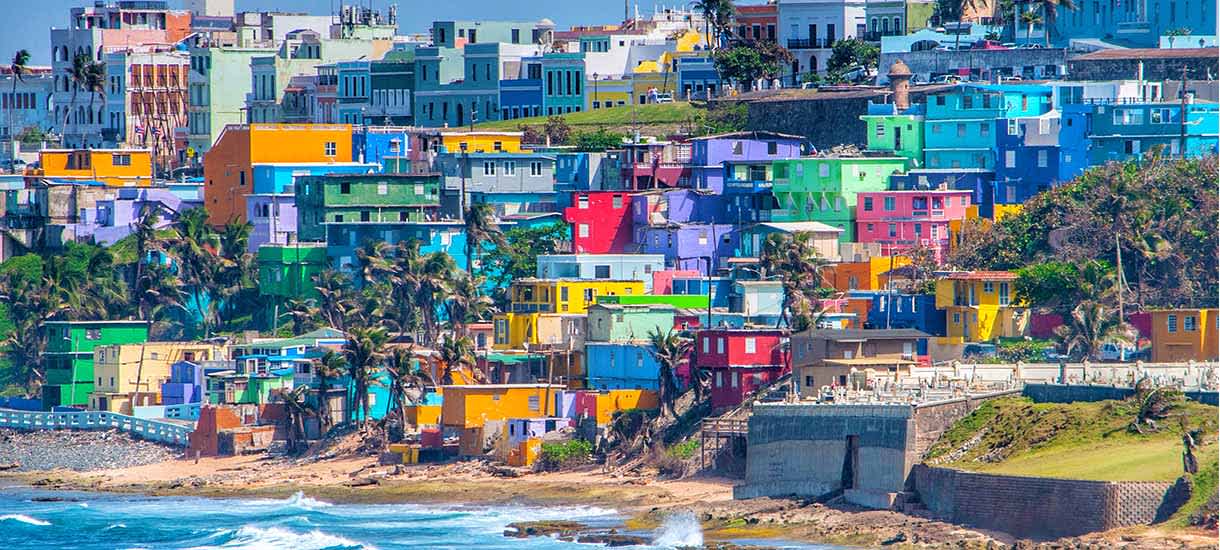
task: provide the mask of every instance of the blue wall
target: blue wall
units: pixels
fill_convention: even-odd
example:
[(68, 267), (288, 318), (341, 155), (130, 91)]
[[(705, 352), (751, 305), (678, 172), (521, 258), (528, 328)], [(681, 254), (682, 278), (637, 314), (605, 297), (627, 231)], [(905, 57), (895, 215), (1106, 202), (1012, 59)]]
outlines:
[(658, 390), (659, 367), (650, 345), (643, 343), (586, 343), (586, 358), (588, 385), (590, 389), (604, 390), (615, 389), (639, 389)]
[(877, 294), (873, 298), (868, 314), (868, 325), (874, 328), (884, 329), (888, 320), (889, 327), (894, 329), (907, 328), (919, 330), (934, 336), (946, 336), (945, 314), (943, 310), (935, 309), (935, 295)]
[(252, 194), (261, 194), (284, 193), (286, 186), (294, 183), (294, 174), (299, 175), (303, 173), (310, 175), (345, 174), (363, 174), (371, 171), (380, 172), (382, 167), (378, 164), (337, 164), (333, 165), (321, 164), (254, 164), (252, 169), (253, 175), (253, 187)]

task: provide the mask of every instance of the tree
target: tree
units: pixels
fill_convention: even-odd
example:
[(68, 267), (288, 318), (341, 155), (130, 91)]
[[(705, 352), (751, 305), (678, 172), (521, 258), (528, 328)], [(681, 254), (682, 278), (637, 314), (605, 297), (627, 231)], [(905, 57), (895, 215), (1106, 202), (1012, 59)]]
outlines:
[[(292, 331), (294, 335), (299, 335), (316, 329), (320, 327), (320, 311), (314, 299), (308, 299), (292, 298), (285, 303), (288, 313), (292, 319)], [(273, 322), (278, 328), (278, 319)]]
[(396, 412), (401, 426), (407, 426), (406, 409), (410, 406), (420, 404), (426, 392), (426, 387), (432, 383), (430, 377), (423, 371), (416, 368), (412, 348), (398, 347), (393, 349), (387, 357), (386, 364), (386, 371), (389, 378), (389, 405), (391, 409), (385, 418), (390, 419)]
[(760, 262), (763, 276), (774, 275), (783, 282), (784, 295), (780, 323), (786, 323), (794, 330), (802, 330), (816, 322), (816, 313), (813, 304), (813, 294), (822, 284), (821, 270), (828, 264), (818, 253), (813, 238), (813, 234), (808, 232), (796, 232), (790, 234), (778, 233), (770, 234), (764, 244)]
[[(24, 81), (24, 75), (30, 71), (28, 66), (31, 56), (28, 50), (20, 49), (14, 55), (10, 63), (10, 71), (13, 77), (12, 84), (12, 97), (16, 97), (16, 89), (18, 81)], [(11, 142), (15, 136), (13, 119), (16, 109), (15, 103), (10, 102), (8, 112), (8, 123), (7, 127), (9, 132), (8, 140)], [(15, 147), (10, 156), (16, 159), (16, 151)]]
[(494, 211), (489, 203), (478, 203), (470, 205), (465, 214), (464, 221), (466, 242), (465, 240), (466, 269), (467, 273), (473, 275), (476, 254), (481, 254), (485, 247), (490, 244), (497, 248), (508, 245), (502, 231), (497, 225)]
[(319, 315), (328, 326), (342, 330), (347, 328), (347, 321), (351, 311), (355, 306), (350, 295), (351, 284), (347, 276), (330, 268), (319, 273), (315, 277), (315, 290), (319, 293), (318, 305)]
[[(1026, 43), (1029, 43), (1031, 39), (1033, 27), (1043, 22), (1043, 18), (1038, 12), (1033, 9), (1025, 9), (1020, 14), (1020, 22), (1026, 26), (1027, 36)], [(1049, 41), (1049, 26), (1044, 32), (1048, 41)]]
[(543, 126), (543, 136), (547, 145), (559, 145), (567, 143), (572, 130), (563, 116), (553, 115), (547, 118)]
[(441, 346), (440, 353), (440, 359), (443, 365), (441, 381), (447, 384), (457, 384), (462, 382), (455, 375), (461, 367), (470, 368), (473, 375), (473, 367), (476, 361), (473, 341), (467, 336), (445, 338)]
[[(95, 97), (105, 100), (106, 72), (104, 63), (93, 61), (86, 66), (84, 74), (84, 79), (82, 84), (85, 90), (89, 95), (89, 116), (93, 115), (93, 107)], [(101, 122), (99, 114), (99, 123)]]
[[(504, 233), (505, 246), (496, 248), (487, 252), (484, 257), (484, 272), (493, 288), (507, 288), (513, 280), (537, 276), (537, 257), (541, 255), (554, 254), (561, 251), (564, 243), (570, 240), (569, 227), (565, 224), (556, 223), (531, 227), (513, 227)], [(502, 308), (508, 302), (498, 303)]]
[[(318, 407), (323, 431), (328, 430), (333, 424), (329, 399), (332, 380), (336, 380), (343, 376), (347, 369), (347, 362), (343, 353), (328, 349), (314, 364), (314, 370), (318, 383)], [(352, 407), (350, 401), (347, 406)]]
[(1042, 11), (1041, 21), (1045, 23), (1044, 30), (1044, 45), (1050, 48), (1050, 36), (1057, 20), (1059, 9), (1061, 8), (1075, 11), (1077, 7), (1073, 0), (1038, 0), (1041, 5)]
[(367, 422), (370, 411), (369, 390), (375, 383), (376, 372), (382, 365), (385, 359), (385, 347), (388, 341), (388, 335), (384, 328), (376, 327), (356, 327), (349, 330), (348, 339), (343, 349), (348, 369), (347, 373), (350, 381), (353, 394), (353, 419), (357, 409), (363, 414), (359, 417)]
[(77, 95), (79, 90), (85, 86), (89, 78), (90, 66), (92, 62), (90, 56), (84, 53), (78, 53), (73, 59), (72, 65), (66, 69), (66, 76), (70, 83), (72, 94), (69, 102), (64, 112), (64, 118), (62, 126), (65, 135), (69, 117), (76, 104)]
[(450, 285), (449, 294), (444, 303), (448, 319), (451, 325), (451, 336), (465, 336), (468, 323), (484, 320), (492, 308), (492, 300), (481, 293), (482, 279), (458, 273)]
[(877, 69), (880, 52), (879, 46), (873, 44), (857, 38), (836, 41), (833, 46), (831, 56), (827, 64), (827, 70), (831, 72), (840, 72), (854, 66), (861, 66), (868, 70)]
[(756, 48), (748, 46), (736, 46), (731, 48), (723, 49), (713, 54), (714, 66), (722, 79), (743, 84), (752, 82), (764, 76), (780, 74), (780, 66), (777, 60), (764, 57), (763, 52)]
[(621, 147), (626, 136), (622, 134), (609, 131), (604, 128), (599, 128), (598, 130), (590, 132), (586, 131), (578, 131), (573, 133), (571, 140), (577, 151), (582, 152), (601, 152), (614, 148)]
[(299, 444), (305, 440), (304, 422), (307, 417), (312, 417), (317, 415), (316, 411), (308, 404), (307, 397), (310, 390), (309, 386), (303, 385), (280, 394), (280, 399), (284, 407), (284, 420), (288, 431), (287, 446), (290, 453), (300, 451)]
[(1062, 352), (1069, 357), (1075, 357), (1081, 355), (1090, 359), (1096, 359), (1104, 343), (1111, 342), (1130, 343), (1133, 339), (1134, 329), (1124, 321), (1118, 318), (1116, 311), (1096, 302), (1082, 302), (1073, 309), (1065, 325), (1055, 328), (1055, 337)]
[(668, 411), (671, 417), (677, 416), (673, 405), (680, 393), (677, 383), (677, 371), (681, 364), (688, 360), (689, 354), (693, 345), (691, 340), (675, 332), (671, 327), (664, 333), (658, 328), (652, 329), (649, 334), (650, 343), (652, 347), (651, 351), (658, 364), (658, 397), (663, 412)]
[(704, 19), (705, 27), (705, 37), (709, 49), (715, 51), (718, 47), (721, 37), (726, 34), (735, 13), (735, 8), (731, 0), (696, 0), (690, 4), (692, 9), (701, 13)]
[(1033, 306), (1048, 309), (1065, 317), (1069, 315), (1074, 307), (1085, 300), (1111, 306), (1117, 293), (1113, 268), (1105, 261), (1089, 260), (1082, 263), (1051, 261), (1034, 264), (1018, 269), (1015, 290), (1019, 299)]

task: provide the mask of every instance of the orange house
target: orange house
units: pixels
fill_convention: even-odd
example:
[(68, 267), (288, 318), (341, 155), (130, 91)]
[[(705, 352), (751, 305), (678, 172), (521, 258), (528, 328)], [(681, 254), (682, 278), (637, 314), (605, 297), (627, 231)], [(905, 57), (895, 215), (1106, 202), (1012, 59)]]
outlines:
[(1214, 361), (1220, 358), (1220, 343), (1218, 343), (1218, 323), (1220, 319), (1217, 308), (1207, 309), (1179, 309), (1150, 311), (1152, 334), (1151, 361), (1158, 362)]
[(353, 161), (352, 144), (352, 130), (350, 125), (294, 124), (250, 124), (227, 126), (211, 149), (206, 154), (203, 162), (205, 184), (204, 193), (205, 207), (213, 224), (222, 224), (230, 220), (246, 221), (246, 195), (259, 192), (254, 189), (253, 165), (265, 163), (344, 163)]
[(885, 281), (882, 275), (892, 269), (905, 266), (910, 264), (910, 259), (904, 256), (885, 257), (880, 255), (861, 262), (845, 262), (831, 265), (824, 268), (822, 272), (824, 283), (841, 292), (847, 292), (853, 290), (878, 290), (883, 288)]
[(39, 152), (39, 167), (26, 170), (26, 177), (74, 181), (98, 181), (109, 187), (151, 186), (153, 181), (153, 172), (151, 151), (147, 149), (45, 149)]

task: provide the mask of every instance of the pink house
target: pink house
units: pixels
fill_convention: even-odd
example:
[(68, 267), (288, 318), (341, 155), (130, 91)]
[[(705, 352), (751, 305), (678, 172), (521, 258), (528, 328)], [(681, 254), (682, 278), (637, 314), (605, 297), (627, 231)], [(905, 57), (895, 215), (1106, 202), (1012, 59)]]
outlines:
[(950, 235), (950, 221), (966, 219), (971, 197), (971, 190), (929, 190), (925, 191), (897, 191), (863, 192), (857, 194), (856, 238), (859, 243), (880, 243), (882, 255), (899, 255), (919, 246), (932, 248), (939, 263), (949, 251)]
[(658, 295), (672, 294), (673, 286), (673, 280), (676, 278), (697, 278), (702, 276), (701, 272), (696, 270), (685, 270), (665, 269), (667, 270), (655, 271), (652, 274), (653, 278), (652, 293)]

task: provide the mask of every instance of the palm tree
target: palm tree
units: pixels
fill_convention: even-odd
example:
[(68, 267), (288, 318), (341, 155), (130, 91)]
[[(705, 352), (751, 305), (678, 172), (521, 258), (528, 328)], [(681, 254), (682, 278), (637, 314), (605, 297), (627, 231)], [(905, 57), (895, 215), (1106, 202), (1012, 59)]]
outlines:
[(136, 312), (139, 319), (153, 321), (163, 317), (166, 312), (173, 310), (185, 310), (181, 280), (167, 267), (159, 263), (153, 263), (145, 267), (134, 287)]
[(216, 286), (219, 273), (219, 259), (216, 251), (220, 248), (220, 239), (208, 223), (208, 213), (202, 208), (194, 208), (180, 213), (174, 225), (177, 235), (173, 241), (173, 253), (177, 264), (178, 274), (193, 300), (193, 307), (199, 311), (203, 334), (209, 335), (215, 326), (216, 298)]
[(290, 452), (298, 452), (299, 442), (305, 440), (304, 420), (308, 417), (316, 416), (317, 412), (308, 404), (307, 399), (310, 388), (303, 385), (295, 388), (292, 391), (280, 394), (280, 398), (284, 406), (285, 415), (284, 419), (288, 429), (288, 438), (287, 445)]
[(304, 299), (294, 298), (288, 300), (285, 304), (289, 315), (292, 317), (293, 329), (293, 334), (299, 335), (319, 328), (320, 311), (316, 306), (316, 301), (312, 299)]
[(393, 247), (384, 241), (369, 241), (365, 242), (363, 246), (357, 249), (355, 253), (358, 263), (361, 282), (365, 285), (370, 285), (382, 279), (393, 271), (390, 257)]
[(330, 382), (343, 376), (347, 369), (347, 361), (342, 353), (327, 349), (314, 365), (314, 372), (318, 382), (319, 395), (318, 399), (320, 416), (323, 431), (328, 430), (333, 423), (329, 401)]
[(350, 289), (350, 282), (346, 275), (332, 269), (327, 269), (315, 276), (315, 289), (319, 293), (318, 308), (321, 316), (325, 323), (331, 327), (344, 331), (347, 327), (347, 319), (353, 306), (349, 293)]
[(1042, 18), (1044, 25), (1044, 46), (1051, 47), (1050, 39), (1051, 31), (1056, 23), (1059, 10), (1061, 8), (1075, 11), (1077, 7), (1073, 0), (1038, 0), (1042, 7)]
[[(1032, 34), (1032, 30), (1034, 26), (1043, 22), (1043, 18), (1038, 12), (1033, 9), (1026, 9), (1020, 13), (1020, 22), (1026, 25), (1027, 33), (1027, 39), (1026, 43), (1030, 42)], [(1044, 34), (1049, 35), (1049, 29), (1044, 29)]]
[(369, 420), (369, 388), (375, 384), (376, 370), (383, 364), (385, 357), (385, 347), (388, 341), (388, 335), (385, 329), (380, 327), (355, 327), (350, 330), (343, 352), (348, 364), (348, 373), (354, 395), (354, 402), (358, 404), (364, 421)]
[(490, 204), (484, 203), (477, 203), (470, 206), (467, 210), (464, 221), (466, 242), (465, 247), (465, 253), (468, 273), (473, 274), (474, 265), (473, 261), (476, 253), (480, 254), (487, 243), (491, 243), (495, 246), (502, 248), (508, 246), (503, 233), (496, 224), (494, 212)]
[(790, 234), (775, 233), (769, 236), (764, 244), (760, 260), (763, 278), (773, 275), (778, 277), (783, 283), (784, 295), (779, 324), (796, 325), (794, 313), (799, 313), (801, 318), (800, 324), (807, 324), (808, 320), (807, 316), (813, 314), (811, 294), (823, 285), (821, 270), (828, 264), (817, 251), (812, 232), (797, 232)]
[[(735, 12), (734, 6), (731, 0), (694, 0), (691, 4), (692, 9), (699, 11), (705, 20), (705, 36), (709, 51), (718, 48), (720, 37), (725, 34), (725, 30), (729, 25)], [(712, 41), (715, 36), (715, 42)]]
[[(105, 93), (106, 77), (105, 64), (100, 62), (90, 62), (86, 67), (84, 75), (83, 87), (89, 95), (89, 112), (91, 117), (93, 114), (94, 97), (98, 97), (105, 101)], [(100, 115), (98, 121), (100, 123)]]
[(448, 319), (452, 327), (451, 335), (456, 336), (466, 335), (466, 328), (470, 322), (481, 320), (491, 311), (492, 303), (491, 298), (482, 294), (480, 289), (483, 278), (460, 274), (451, 284), (448, 297), (444, 303)]
[(72, 66), (66, 69), (67, 77), (71, 87), (72, 94), (68, 105), (65, 111), (62, 127), (63, 129), (62, 133), (66, 134), (68, 119), (74, 108), (78, 92), (86, 83), (88, 79), (89, 67), (92, 61), (89, 55), (82, 53), (78, 53), (73, 59)]
[(389, 377), (390, 394), (389, 399), (389, 406), (391, 410), (387, 412), (387, 420), (397, 411), (400, 424), (405, 429), (407, 424), (406, 411), (407, 407), (419, 404), (423, 398), (426, 390), (426, 386), (432, 384), (430, 377), (423, 371), (415, 368), (413, 348), (407, 347), (395, 347), (386, 358), (386, 370)]
[(649, 334), (653, 354), (658, 364), (658, 397), (663, 412), (668, 411), (673, 418), (677, 416), (674, 408), (674, 404), (680, 392), (677, 382), (677, 371), (680, 365), (687, 360), (692, 347), (691, 340), (677, 333), (671, 328), (664, 333), (658, 328), (654, 328)]
[[(16, 98), (16, 89), (18, 81), (24, 81), (24, 75), (29, 72), (28, 64), (31, 58), (31, 55), (28, 50), (20, 49), (14, 55), (10, 64), (10, 70), (13, 76), (12, 87), (12, 97)], [(7, 127), (9, 132), (7, 138), (11, 144), (15, 139), (13, 118), (16, 110), (16, 105), (10, 102), (10, 107), (8, 113), (8, 123)], [(16, 158), (16, 148), (14, 147), (10, 157)]]
[(1123, 320), (1118, 318), (1116, 311), (1099, 303), (1085, 301), (1073, 309), (1067, 323), (1055, 329), (1055, 337), (1063, 353), (1070, 357), (1078, 353), (1090, 359), (1095, 359), (1103, 344), (1114, 341), (1125, 343), (1133, 342), (1133, 328)]
[(469, 337), (462, 336), (448, 338), (442, 343), (439, 357), (443, 365), (441, 381), (447, 384), (459, 384), (456, 373), (461, 367), (469, 367), (473, 374), (473, 367), (476, 361), (473, 342)]

